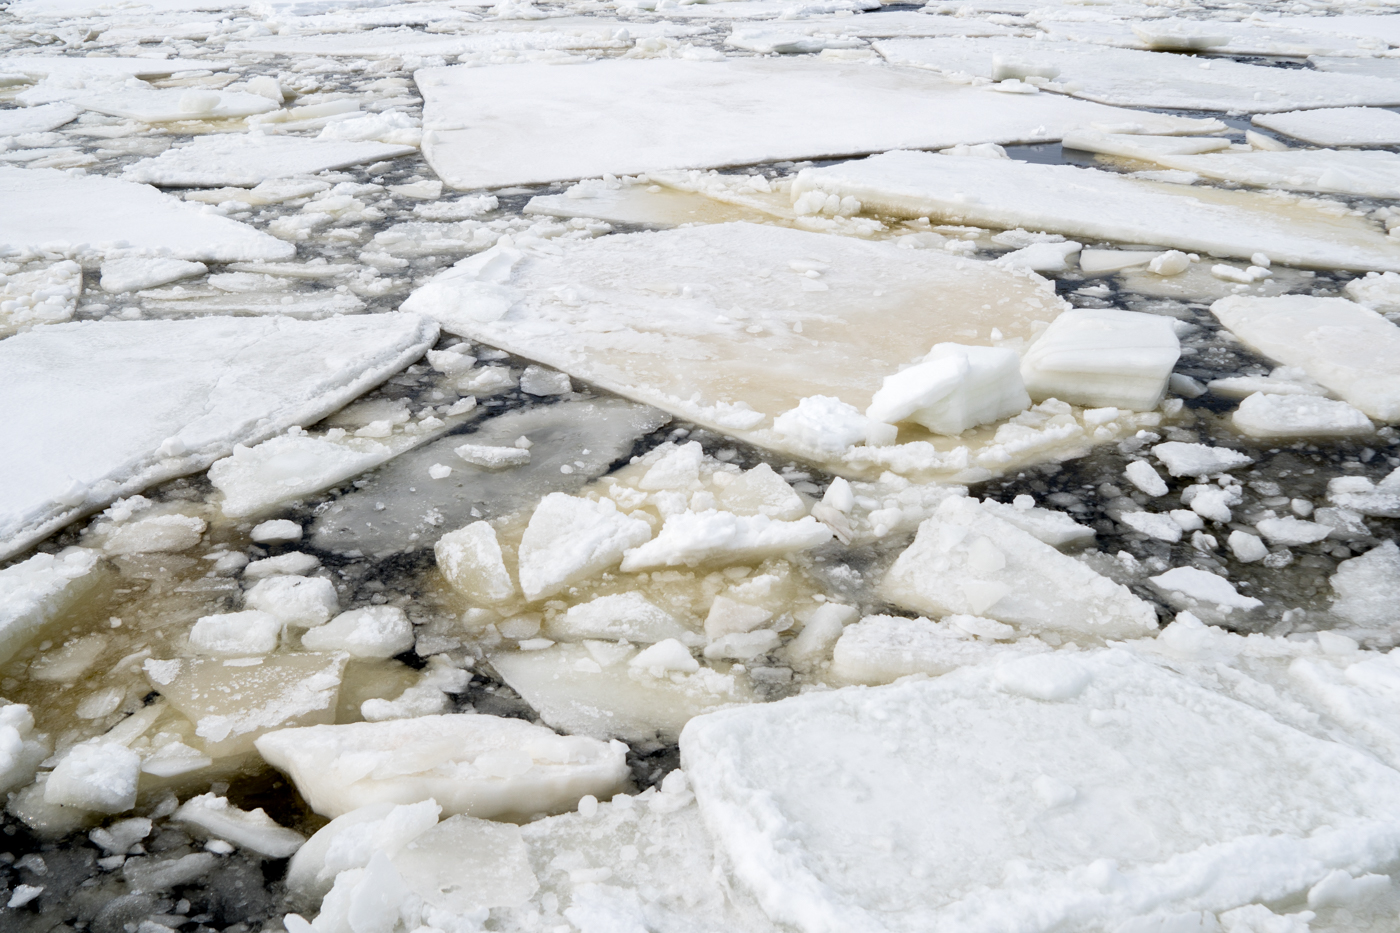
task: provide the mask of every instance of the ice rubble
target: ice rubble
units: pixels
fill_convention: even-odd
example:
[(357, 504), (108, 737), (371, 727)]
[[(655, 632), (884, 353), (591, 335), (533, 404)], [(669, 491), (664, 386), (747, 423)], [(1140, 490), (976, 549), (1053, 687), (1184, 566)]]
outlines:
[(56, 169), (38, 168), (25, 169), (0, 166), (0, 196), (8, 206), (0, 220), (0, 252), (24, 252), (37, 248), (75, 254), (94, 252), (107, 256), (146, 251), (181, 259), (225, 262), (287, 259), (294, 254), (294, 247), (256, 229), (221, 216), (208, 214), (148, 187), (102, 176), (72, 175)]
[[(160, 155), (131, 164), (122, 171), (124, 180), (152, 185), (178, 187), (252, 187), (267, 181), (389, 159), (413, 153), (415, 147), (368, 141), (301, 138), (288, 135), (201, 135), (185, 145), (168, 149)], [(276, 256), (247, 256), (236, 259), (288, 259), (288, 254)]]
[(1380, 421), (1400, 421), (1400, 375), (1395, 366), (1400, 348), (1400, 329), (1377, 313), (1343, 298), (1321, 298), (1305, 295), (1291, 295), (1265, 299), (1237, 296), (1221, 299), (1211, 306), (1212, 313), (1241, 340), (1256, 351), (1279, 362), (1297, 368), (1365, 414)]
[(944, 148), (963, 143), (1051, 142), (1076, 125), (1133, 123), (1149, 133), (1209, 132), (1219, 124), (1085, 104), (1050, 95), (1018, 96), (955, 85), (919, 71), (820, 61), (758, 58), (720, 62), (652, 61), (595, 61), (564, 69), (545, 64), (424, 69), (414, 74), (425, 100), (423, 153), (439, 177), (455, 188), (469, 189), (631, 173), (846, 155), (899, 147)]
[(561, 736), (544, 727), (514, 719), (484, 715), (442, 715), (395, 721), (286, 729), (264, 735), (255, 743), (264, 760), (288, 774), (314, 811), (333, 818), (369, 804), (436, 800), (448, 815), (463, 813), (484, 818), (521, 818), (573, 808), (583, 795), (605, 798), (622, 789), (629, 775), (625, 760), (625, 746), (580, 736)]
[(271, 858), (287, 858), (297, 851), (307, 840), (301, 834), (276, 824), (261, 808), (247, 811), (235, 807), (224, 797), (208, 793), (187, 799), (173, 815), (175, 820), (197, 827), (215, 838), (226, 840)]
[(1373, 146), (1400, 145), (1400, 115), (1392, 111), (1376, 108), (1346, 107), (1257, 115), (1252, 120), (1257, 125), (1320, 146)]
[[(863, 437), (862, 414), (885, 376), (939, 342), (1018, 341), (1033, 335), (1032, 321), (1053, 318), (1061, 307), (1037, 276), (936, 253), (754, 224), (723, 224), (542, 246), (497, 246), (448, 270), (413, 294), (403, 308), (435, 317), (448, 330), (547, 363), (580, 378), (762, 446), (826, 463), (836, 472), (867, 476), (888, 469), (920, 475), (954, 475), (975, 465), (968, 448), (948, 441), (946, 454), (915, 434), (901, 447), (849, 447)], [(1033, 450), (1084, 443), (1085, 433), (1062, 402), (1057, 410), (1020, 415), (1025, 421), (967, 441), (988, 469), (1002, 469)], [(921, 310), (931, 292), (940, 294), (939, 317), (931, 321)], [(874, 443), (888, 446), (894, 438), (877, 426)], [(1115, 423), (1130, 423), (1133, 415), (1125, 410)], [(1070, 421), (1047, 425), (1056, 416)]]
[(1358, 876), (1389, 862), (1396, 848), (1396, 773), (1368, 755), (1314, 735), (1228, 695), (1231, 688), (1197, 681), (1120, 649), (1035, 655), (966, 667), (931, 681), (818, 694), (693, 719), (681, 736), (682, 760), (703, 816), (738, 884), (755, 896), (770, 918), (805, 931), (863, 930), (1120, 928), (1123, 923), (1206, 923), (1201, 913), (1301, 897), (1338, 867)]
[(1185, 110), (1213, 110), (1251, 113), (1348, 106), (1392, 106), (1400, 103), (1400, 85), (1371, 77), (1261, 67), (1222, 59), (1202, 61), (1192, 56), (1112, 48), (1086, 43), (996, 37), (990, 38), (893, 39), (874, 42), (874, 47), (891, 64), (912, 66), (999, 82), (1013, 80), (1110, 105)]
[(1400, 246), (1363, 221), (1338, 211), (1283, 197), (1161, 183), (1068, 166), (911, 152), (891, 152), (857, 161), (801, 171), (791, 187), (794, 199), (815, 191), (858, 200), (866, 211), (905, 217), (936, 217), (945, 222), (1040, 230), (1093, 239), (1146, 244), (1247, 259), (1260, 252), (1278, 263), (1314, 268), (1372, 270), (1400, 269)]
[(0, 341), (0, 404), (9, 412), (13, 454), (5, 459), (0, 486), (0, 554), (10, 556), (76, 517), (165, 479), (201, 470), (239, 443), (255, 442), (295, 424), (313, 422), (385, 379), (422, 354), (436, 337), (436, 325), (411, 314), (353, 316), (313, 323), (279, 319), (224, 318), (174, 322), (108, 322), (55, 325)]
[(38, 269), (0, 276), (0, 338), (41, 325), (64, 322), (72, 318), (83, 287), (82, 266), (71, 260), (63, 260)]

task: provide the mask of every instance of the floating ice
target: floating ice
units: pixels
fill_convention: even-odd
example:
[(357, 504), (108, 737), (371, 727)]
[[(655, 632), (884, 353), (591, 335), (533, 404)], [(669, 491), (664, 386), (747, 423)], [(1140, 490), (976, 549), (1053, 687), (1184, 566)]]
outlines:
[(326, 624), (312, 628), (302, 636), (302, 646), (313, 651), (343, 651), (355, 658), (387, 659), (413, 648), (414, 640), (413, 628), (402, 608), (390, 606), (369, 606), (340, 614)]
[(226, 119), (243, 117), (276, 109), (277, 103), (257, 94), (199, 89), (122, 88), (118, 91), (108, 91), (74, 98), (71, 103), (86, 110), (148, 123), (161, 123), (185, 120)]
[(1377, 270), (1400, 269), (1400, 247), (1367, 224), (1304, 202), (1257, 194), (1152, 182), (1078, 167), (907, 152), (892, 152), (858, 161), (802, 171), (791, 187), (794, 199), (812, 191), (856, 198), (867, 212), (905, 217), (935, 217), (945, 222), (1007, 228), (1023, 227), (1085, 238), (1156, 245), (1243, 259), (1262, 252), (1276, 262), (1307, 267)]
[(154, 287), (187, 278), (205, 274), (209, 269), (204, 263), (173, 259), (153, 259), (133, 257), (107, 260), (102, 263), (100, 285), (106, 291), (116, 293), (130, 292)]
[(524, 903), (538, 888), (538, 882), (528, 860), (527, 848), (521, 837), (521, 829), (513, 825), (456, 815), (449, 817), (405, 844), (393, 858), (394, 864), (411, 888), (430, 906), (459, 915), (490, 908), (512, 907)]
[(11, 453), (0, 466), (0, 555), (8, 556), (75, 518), (164, 479), (202, 470), (237, 444), (255, 442), (295, 424), (314, 422), (407, 365), (435, 340), (436, 326), (410, 315), (366, 315), (311, 323), (279, 319), (230, 318), (172, 322), (85, 323), (57, 325), (0, 341), (0, 406), (10, 413)]
[(1333, 592), (1332, 612), (1352, 625), (1366, 628), (1391, 628), (1400, 618), (1393, 596), (1400, 583), (1400, 551), (1394, 541), (1385, 541), (1360, 556), (1342, 561), (1330, 581)]
[(1252, 457), (1228, 448), (1194, 443), (1172, 441), (1153, 446), (1152, 451), (1155, 457), (1165, 465), (1172, 476), (1193, 476), (1198, 477), (1227, 472), (1252, 462)]
[(508, 601), (516, 596), (517, 590), (515, 583), (505, 565), (495, 529), (488, 522), (478, 521), (442, 536), (435, 545), (435, 555), (438, 569), (453, 587), (476, 603), (494, 604)]
[[(1052, 95), (1017, 96), (955, 85), (919, 71), (809, 60), (757, 58), (718, 62), (652, 61), (594, 61), (564, 70), (548, 64), (423, 69), (414, 75), (425, 98), (423, 152), (436, 173), (449, 185), (463, 190), (643, 172), (846, 155), (895, 148), (944, 148), (963, 143), (1051, 142), (1073, 126), (1133, 123), (1150, 132), (1210, 131), (1219, 124), (1083, 104)], [(543, 123), (534, 116), (546, 109), (554, 118)]]
[(293, 246), (236, 221), (211, 214), (144, 186), (99, 175), (71, 175), (55, 169), (24, 169), (0, 166), (0, 195), (7, 207), (0, 219), (0, 250), (43, 246), (47, 250), (109, 255), (119, 250), (155, 250), (180, 259), (224, 262), (287, 259), (295, 253)]
[(16, 273), (0, 278), (0, 338), (40, 325), (65, 322), (71, 319), (83, 287), (82, 267), (76, 262), (64, 260), (36, 270)]
[(1400, 329), (1377, 313), (1345, 299), (1296, 295), (1271, 298), (1233, 297), (1221, 299), (1211, 306), (1212, 313), (1250, 348), (1281, 363), (1298, 368), (1368, 416), (1383, 421), (1400, 421)]
[[(978, 38), (893, 39), (876, 42), (874, 47), (888, 62), (992, 80), (1021, 76), (1044, 88), (1111, 105), (1168, 109), (1261, 112), (1360, 105), (1389, 106), (1400, 104), (1400, 85), (1369, 77), (1261, 67), (1222, 59), (1201, 60), (1194, 56), (1111, 48), (1091, 44), (1000, 37)], [(1022, 76), (997, 71), (997, 60), (1022, 62)]]
[(1378, 108), (1347, 107), (1297, 111), (1255, 116), (1252, 121), (1257, 125), (1320, 146), (1369, 146), (1400, 145), (1400, 115), (1392, 111)]
[(578, 736), (560, 736), (548, 729), (519, 720), (485, 715), (445, 715), (403, 720), (282, 730), (259, 738), (256, 748), (269, 763), (288, 774), (314, 811), (333, 818), (370, 803), (436, 800), (447, 814), (463, 813), (484, 818), (519, 818), (573, 808), (581, 796), (609, 797), (620, 789), (628, 777), (624, 746)]
[(297, 851), (306, 840), (301, 834), (281, 826), (271, 819), (261, 808), (247, 811), (231, 805), (227, 798), (207, 793), (187, 799), (173, 815), (174, 820), (194, 826), (216, 838), (227, 840), (266, 857), (277, 859), (287, 858)]
[(920, 362), (884, 379), (882, 386), (874, 395), (865, 415), (873, 421), (888, 424), (912, 420), (938, 434), (959, 435), (970, 428), (1016, 415), (1030, 406), (1031, 402), (1021, 378), (1020, 361), (1014, 350), (939, 343)]
[(696, 637), (668, 612), (649, 601), (641, 593), (629, 592), (599, 597), (570, 607), (565, 613), (552, 619), (547, 626), (548, 635), (556, 640), (579, 641), (590, 639), (624, 639), (633, 644), (651, 644), (670, 639), (688, 642)]
[[(251, 187), (270, 180), (389, 159), (413, 153), (414, 147), (364, 141), (312, 139), (287, 136), (249, 135), (200, 135), (186, 145), (167, 150), (159, 156), (134, 163), (123, 170), (125, 180), (155, 185), (206, 187), (231, 186)], [(291, 253), (283, 255), (236, 257), (240, 259), (287, 259)]]
[(45, 803), (101, 813), (122, 813), (135, 807), (141, 761), (137, 753), (119, 744), (95, 741), (74, 746), (60, 760), (44, 785), (43, 794)]
[(1088, 407), (1114, 407), (1132, 410), (1152, 410), (1160, 403), (1181, 349), (1170, 318), (1131, 311), (1078, 309), (1061, 314), (1030, 346), (1021, 363), (1021, 372), (1031, 397), (1039, 401), (1052, 397)]
[(882, 595), (898, 606), (938, 615), (962, 614), (985, 617), (1015, 625), (1024, 632), (1051, 631), (1070, 636), (1118, 638), (1153, 632), (1157, 624), (1151, 607), (1124, 588), (983, 508), (975, 499), (958, 497), (946, 499), (933, 516), (923, 523), (913, 544), (900, 555), (882, 583)]
[(149, 57), (49, 56), (27, 55), (7, 55), (3, 66), (6, 72), (38, 77), (57, 76), (77, 78), (140, 78), (163, 77), (190, 71), (220, 71), (226, 69), (230, 63), (207, 60)]
[(1249, 436), (1263, 438), (1298, 437), (1342, 437), (1370, 434), (1375, 427), (1363, 412), (1344, 402), (1304, 395), (1267, 394), (1259, 391), (1245, 398), (1232, 417), (1233, 426)]
[(85, 548), (70, 548), (58, 554), (41, 553), (0, 570), (0, 664), (8, 660), (99, 581), (101, 574), (97, 572), (99, 553)]
[(0, 137), (38, 133), (46, 133), (70, 122), (78, 116), (80, 109), (65, 103), (54, 103), (30, 107), (0, 110)]
[(1229, 581), (1218, 575), (1193, 567), (1177, 567), (1157, 576), (1150, 578), (1150, 582), (1174, 602), (1179, 602), (1182, 608), (1199, 612), (1203, 608), (1207, 609), (1214, 608), (1227, 614), (1235, 609), (1249, 611), (1260, 607), (1264, 604), (1256, 598), (1241, 595)]
[(979, 623), (1003, 638), (1014, 638), (1014, 630), (1008, 625), (972, 616), (951, 616), (936, 623), (921, 617), (915, 619), (878, 615), (866, 617), (844, 630), (834, 647), (830, 669), (831, 678), (841, 683), (876, 685), (891, 683), (901, 677), (914, 674), (941, 675), (960, 667), (1036, 651), (1049, 651), (1049, 646), (1033, 638), (1010, 645), (995, 645), (995, 638), (980, 638), (957, 623), (963, 620), (976, 620), (968, 623), (974, 627)]
[(655, 538), (635, 546), (623, 555), (621, 565), (624, 573), (680, 566), (694, 567), (705, 564), (756, 563), (765, 559), (819, 546), (834, 537), (828, 526), (809, 516), (790, 522), (773, 520), (764, 515), (743, 516), (724, 511), (712, 509), (700, 512), (686, 511), (668, 516)]
[(43, 736), (35, 736), (33, 715), (25, 704), (8, 703), (0, 707), (0, 791), (5, 793), (22, 788), (33, 780), (40, 765), (47, 757), (50, 750)]
[(981, 506), (983, 510), (1024, 531), (1043, 542), (1057, 548), (1066, 548), (1085, 545), (1093, 541), (1095, 537), (1094, 529), (1076, 522), (1066, 513), (1037, 507), (1026, 503), (1022, 497), (1017, 497), (1023, 500), (1009, 505), (990, 499), (983, 500)]
[(534, 511), (520, 544), (519, 555), (519, 583), (524, 596), (531, 601), (552, 595), (571, 583), (589, 577), (618, 563), (627, 551), (645, 543), (653, 536), (649, 523), (620, 512), (615, 503), (606, 498), (596, 502), (556, 492), (546, 496)]
[(290, 575), (263, 578), (245, 593), (245, 603), (248, 608), (271, 614), (284, 626), (307, 628), (323, 625), (338, 613), (338, 597), (333, 583), (323, 577), (305, 577)]
[(1280, 518), (1268, 518), (1257, 521), (1254, 526), (1269, 544), (1287, 547), (1315, 543), (1329, 536), (1331, 531), (1330, 526), (1288, 516)]
[(260, 610), (247, 611), (205, 616), (197, 620), (190, 631), (189, 642), (191, 650), (199, 654), (232, 657), (256, 657), (270, 654), (277, 646), (284, 623), (276, 617)]
[[(837, 691), (722, 712), (692, 720), (681, 737), (682, 759), (705, 820), (739, 885), (756, 896), (770, 918), (805, 931), (957, 929), (967, 931), (1115, 928), (1127, 921), (1301, 896), (1340, 863), (1360, 874), (1389, 860), (1399, 778), (1368, 755), (1302, 732), (1267, 714), (1119, 650), (1076, 655), (1042, 654), (1007, 663), (973, 666), (927, 681), (861, 691)], [(1280, 784), (1280, 767), (1297, 778)]]
[(1301, 57), (1316, 54), (1357, 54), (1360, 46), (1356, 40), (1331, 34), (1281, 27), (1272, 23), (1230, 22), (1215, 20), (1205, 22), (1167, 17), (1134, 22), (1066, 22), (1044, 21), (1039, 23), (1052, 38), (1094, 43), (1122, 48), (1172, 52), (1196, 52), (1209, 50), (1212, 54), (1287, 56)]

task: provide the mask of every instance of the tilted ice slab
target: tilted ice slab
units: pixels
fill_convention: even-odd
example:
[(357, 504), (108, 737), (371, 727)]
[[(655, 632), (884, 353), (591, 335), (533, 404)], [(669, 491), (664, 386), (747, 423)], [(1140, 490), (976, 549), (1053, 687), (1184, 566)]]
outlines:
[(123, 88), (119, 90), (75, 98), (72, 103), (87, 110), (148, 123), (159, 123), (186, 120), (238, 118), (277, 109), (277, 103), (267, 97), (251, 93), (194, 89)]
[(92, 251), (108, 254), (121, 250), (155, 251), (174, 258), (223, 262), (290, 259), (296, 247), (237, 221), (203, 212), (198, 205), (187, 204), (146, 186), (97, 175), (70, 175), (57, 169), (24, 169), (0, 166), (0, 201), (6, 205), (0, 216), (0, 253), (42, 246), (45, 250), (81, 253)]
[(1214, 302), (1211, 312), (1250, 348), (1278, 362), (1304, 370), (1308, 376), (1372, 418), (1390, 422), (1400, 420), (1400, 328), (1376, 312), (1342, 298), (1321, 298), (1303, 295), (1268, 298), (1233, 296)]
[(625, 746), (580, 736), (559, 736), (549, 729), (517, 719), (466, 714), (430, 716), (374, 723), (316, 726), (270, 732), (256, 741), (256, 748), (266, 761), (289, 775), (314, 811), (332, 818), (373, 803), (407, 804), (434, 798), (447, 815), (466, 814), (482, 818), (517, 818), (572, 809), (585, 794), (605, 798), (622, 789), (629, 776)]
[(34, 133), (45, 133), (70, 122), (78, 116), (80, 109), (65, 103), (54, 103), (32, 107), (0, 110), (0, 137)]
[[(1125, 157), (1211, 178), (1253, 186), (1382, 198), (1400, 198), (1400, 154), (1380, 151), (1322, 150), (1293, 149), (1282, 151), (1221, 152), (1203, 148), (1193, 153), (1185, 144), (1190, 141), (1171, 137), (1145, 137), (1133, 135), (1075, 131), (1065, 135), (1065, 147)], [(1400, 122), (1400, 115), (1381, 110), (1371, 112), (1388, 114)], [(1206, 145), (1218, 142), (1210, 139)]]
[(1082, 238), (1164, 246), (1188, 251), (1248, 259), (1260, 251), (1279, 263), (1306, 267), (1371, 271), (1400, 270), (1400, 245), (1364, 221), (1288, 197), (1175, 185), (1068, 166), (903, 151), (827, 167), (803, 170), (791, 186), (794, 199), (812, 190), (857, 199), (867, 212), (907, 217), (925, 216), (953, 223), (1047, 231)]
[(665, 60), (596, 61), (567, 68), (538, 64), (423, 69), (414, 75), (424, 98), (424, 153), (437, 175), (454, 188), (467, 189), (666, 170), (848, 155), (894, 148), (943, 148), (963, 143), (1051, 142), (1071, 127), (1095, 124), (1134, 124), (1155, 133), (1208, 132), (1219, 124), (1075, 103), (1053, 95), (1007, 95), (953, 84), (921, 71), (804, 59), (739, 59), (720, 62)]
[(1122, 650), (1053, 653), (964, 668), (934, 680), (868, 689), (847, 689), (710, 714), (691, 721), (681, 736), (681, 757), (704, 819), (739, 886), (753, 893), (771, 918), (810, 933), (954, 930), (964, 933), (1120, 928), (1120, 924), (1300, 897), (1337, 867), (1358, 875), (1387, 865), (1400, 851), (1400, 774), (1352, 748), (1306, 734), (1268, 714)]
[(125, 168), (122, 176), (128, 180), (155, 185), (205, 187), (232, 186), (251, 187), (271, 179), (307, 174), (406, 155), (415, 151), (413, 147), (361, 141), (312, 139), (298, 137), (249, 135), (211, 135), (198, 137), (188, 145), (167, 150), (159, 156), (142, 160)]
[[(550, 244), (542, 248), (496, 247), (449, 270), (411, 295), (403, 308), (434, 317), (448, 330), (545, 363), (587, 381), (761, 446), (836, 464), (833, 469), (860, 474), (862, 468), (836, 462), (851, 439), (838, 436), (858, 423), (884, 377), (940, 341), (984, 342), (993, 327), (1009, 338), (1030, 336), (1032, 321), (1052, 319), (1061, 308), (1043, 280), (1032, 274), (952, 257), (944, 252), (900, 250), (894, 245), (739, 222)], [(849, 406), (844, 425), (815, 420), (811, 437), (777, 431), (771, 421), (815, 395)]]
[(1400, 104), (1400, 83), (1367, 77), (1261, 67), (1220, 59), (1204, 62), (1192, 56), (1111, 48), (1087, 43), (1057, 42), (1012, 38), (894, 39), (875, 43), (876, 50), (891, 64), (908, 65), (992, 80), (1028, 77), (1046, 89), (1107, 104), (1168, 109), (1262, 112), (1361, 105), (1386, 106)]
[(0, 409), (6, 411), (7, 456), (0, 460), (0, 558), (14, 554), (72, 520), (157, 482), (205, 469), (239, 443), (255, 443), (295, 424), (313, 423), (411, 363), (436, 340), (437, 326), (415, 315), (364, 315), (309, 323), (275, 318), (228, 318), (187, 321), (86, 323), (55, 325), (0, 341)]
[(1400, 114), (1380, 108), (1345, 107), (1281, 113), (1255, 116), (1252, 122), (1257, 125), (1319, 146), (1387, 146), (1400, 145)]

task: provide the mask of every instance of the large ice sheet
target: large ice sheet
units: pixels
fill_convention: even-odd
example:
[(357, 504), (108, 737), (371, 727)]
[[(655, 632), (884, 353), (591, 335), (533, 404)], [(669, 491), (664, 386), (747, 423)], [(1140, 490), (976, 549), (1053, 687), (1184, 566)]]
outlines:
[(123, 174), (127, 180), (155, 185), (206, 187), (232, 186), (251, 187), (271, 179), (307, 174), (406, 155), (415, 151), (413, 147), (363, 141), (311, 139), (299, 137), (248, 134), (199, 136), (187, 145), (167, 150), (159, 156), (140, 161), (125, 168)]
[(860, 473), (863, 468), (836, 460), (850, 440), (839, 436), (846, 428), (815, 414), (811, 437), (777, 430), (772, 419), (797, 409), (804, 397), (827, 397), (834, 419), (858, 423), (885, 375), (924, 355), (935, 342), (987, 342), (994, 327), (1006, 338), (1030, 337), (1033, 321), (1052, 319), (1062, 307), (1038, 276), (935, 252), (902, 250), (890, 244), (749, 224), (725, 224), (549, 244), (546, 248), (495, 248), (453, 268), (413, 294), (403, 308), (431, 315), (449, 330), (554, 366), (587, 381), (763, 446), (837, 464), (836, 469)]
[(1262, 67), (1219, 58), (1205, 62), (1191, 56), (1104, 47), (1095, 44), (1000, 38), (897, 39), (875, 42), (875, 48), (892, 64), (908, 65), (991, 80), (1028, 78), (1046, 89), (1112, 105), (1169, 109), (1262, 112), (1359, 105), (1384, 106), (1400, 105), (1400, 84), (1370, 77)]
[(6, 206), (0, 217), (0, 252), (38, 247), (75, 253), (147, 250), (182, 259), (224, 262), (286, 259), (295, 254), (295, 247), (245, 224), (202, 211), (198, 205), (189, 205), (142, 185), (96, 175), (71, 175), (57, 169), (0, 167), (0, 199)]
[(1376, 312), (1342, 298), (1319, 298), (1303, 294), (1268, 298), (1233, 296), (1214, 302), (1211, 312), (1251, 349), (1285, 364), (1303, 369), (1311, 378), (1372, 418), (1391, 422), (1400, 420), (1400, 328)]
[(147, 123), (160, 123), (187, 120), (238, 118), (277, 109), (277, 103), (264, 96), (242, 92), (216, 91), (189, 89), (122, 88), (93, 95), (75, 98), (73, 103), (85, 109), (109, 115), (133, 119)]
[(956, 85), (921, 71), (809, 59), (738, 59), (721, 62), (667, 60), (597, 61), (566, 68), (545, 64), (423, 69), (414, 75), (424, 96), (424, 153), (438, 175), (455, 188), (466, 189), (655, 171), (846, 155), (901, 147), (942, 148), (964, 143), (1053, 142), (1068, 128), (1093, 124), (1137, 124), (1152, 133), (1210, 131), (1200, 121), (1071, 103), (1056, 95), (1002, 95), (989, 90)]
[(0, 341), (0, 406), (6, 413), (7, 456), (0, 460), (0, 557), (9, 556), (80, 516), (165, 479), (203, 470), (239, 443), (255, 443), (295, 425), (313, 423), (390, 376), (420, 356), (436, 337), (437, 327), (416, 315), (362, 315), (308, 323), (282, 318), (233, 318), (159, 322), (81, 323), (52, 326)]
[(771, 919), (810, 933), (958, 930), (962, 933), (1107, 929), (1215, 929), (1181, 915), (1298, 898), (1337, 867), (1359, 875), (1388, 864), (1400, 849), (1400, 775), (1365, 753), (1303, 732), (1259, 710), (1121, 650), (1059, 652), (964, 668), (931, 681), (812, 694), (771, 704), (718, 712), (691, 720), (681, 737), (682, 760), (704, 818), (739, 885), (754, 894)]
[(1252, 123), (1319, 146), (1387, 146), (1400, 145), (1400, 114), (1380, 108), (1345, 107), (1289, 112), (1254, 116)]
[(1209, 254), (1249, 259), (1258, 252), (1284, 264), (1315, 268), (1379, 271), (1400, 269), (1400, 244), (1369, 223), (1314, 204), (1279, 196), (1175, 185), (1068, 166), (903, 151), (801, 172), (791, 188), (794, 200), (813, 190), (858, 199), (865, 211), (908, 217), (936, 217), (944, 222), (1049, 231), (1080, 238), (1155, 245)]
[(32, 107), (0, 110), (0, 137), (34, 133), (46, 133), (75, 119), (80, 111), (77, 107), (64, 103), (54, 103)]

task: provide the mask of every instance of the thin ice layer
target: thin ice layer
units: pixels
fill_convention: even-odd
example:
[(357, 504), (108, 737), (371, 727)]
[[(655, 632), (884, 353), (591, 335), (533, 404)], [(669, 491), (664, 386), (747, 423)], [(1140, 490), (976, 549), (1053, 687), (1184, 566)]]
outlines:
[(213, 318), (190, 321), (74, 323), (52, 326), (0, 341), (0, 408), (8, 412), (6, 430), (10, 454), (0, 460), (0, 557), (9, 556), (78, 517), (166, 479), (203, 470), (239, 443), (255, 443), (295, 425), (315, 422), (412, 362), (436, 339), (437, 326), (415, 315), (361, 315), (308, 323), (282, 318)]
[(162, 186), (217, 187), (221, 186), (252, 187), (270, 179), (289, 177), (393, 158), (413, 153), (415, 147), (363, 141), (314, 139), (274, 135), (209, 135), (197, 137), (187, 145), (167, 150), (159, 156), (134, 163), (123, 170), (125, 180)]
[(1376, 312), (1342, 298), (1318, 298), (1303, 294), (1268, 298), (1234, 296), (1214, 302), (1211, 312), (1250, 348), (1285, 365), (1296, 367), (1367, 415), (1382, 421), (1400, 421), (1400, 329)]
[(1096, 44), (997, 37), (977, 38), (898, 39), (876, 42), (874, 47), (891, 63), (995, 80), (1032, 78), (1043, 88), (1110, 105), (1189, 110), (1210, 110), (1253, 113), (1341, 106), (1391, 106), (1400, 104), (1400, 84), (1370, 77), (1247, 65), (1224, 59), (1206, 61), (1187, 55), (1109, 48)]
[(1400, 269), (1400, 245), (1368, 222), (1319, 205), (1281, 196), (1174, 185), (1070, 166), (903, 151), (801, 172), (791, 188), (794, 200), (813, 190), (858, 199), (865, 211), (907, 217), (927, 216), (951, 223), (1048, 231), (1083, 238), (1162, 246), (1188, 251), (1248, 259), (1261, 252), (1277, 262), (1304, 267), (1380, 271)]
[(810, 933), (958, 930), (962, 933), (1118, 928), (1126, 920), (1300, 897), (1337, 866), (1358, 874), (1386, 865), (1400, 850), (1400, 775), (1363, 753), (1298, 731), (1271, 716), (1118, 649), (1082, 654), (1058, 652), (962, 669), (930, 681), (821, 693), (692, 719), (681, 737), (682, 759), (705, 820), (739, 885), (754, 894), (771, 918)]
[(1252, 122), (1257, 125), (1319, 146), (1387, 146), (1400, 145), (1400, 114), (1380, 108), (1347, 107), (1299, 111), (1255, 116)]
[(1007, 337), (1029, 337), (1032, 321), (1052, 319), (1061, 307), (1040, 277), (935, 252), (902, 250), (892, 245), (751, 224), (725, 224), (580, 241), (555, 241), (546, 248), (494, 248), (443, 274), (413, 294), (403, 307), (435, 317), (449, 330), (554, 366), (572, 375), (732, 435), (785, 452), (830, 461), (832, 453), (771, 428), (772, 419), (796, 408), (805, 397), (837, 398), (858, 420), (885, 376), (941, 341), (972, 343), (988, 340), (994, 327)]
[(423, 69), (414, 75), (425, 98), (423, 152), (438, 176), (455, 188), (469, 189), (655, 171), (846, 155), (895, 148), (942, 148), (964, 143), (1051, 142), (1072, 126), (1136, 123), (1150, 133), (1209, 132), (1213, 123), (1088, 105), (1049, 95), (1021, 96), (956, 85), (920, 71), (824, 61), (761, 58), (708, 62), (669, 60), (598, 60), (568, 68), (538, 64)]
[(174, 258), (223, 262), (281, 260), (293, 257), (296, 247), (239, 222), (203, 211), (198, 205), (187, 204), (145, 186), (98, 175), (72, 175), (56, 169), (24, 169), (0, 166), (0, 200), (6, 207), (0, 214), (0, 251), (42, 247), (47, 251), (108, 254), (120, 250), (153, 250)]

